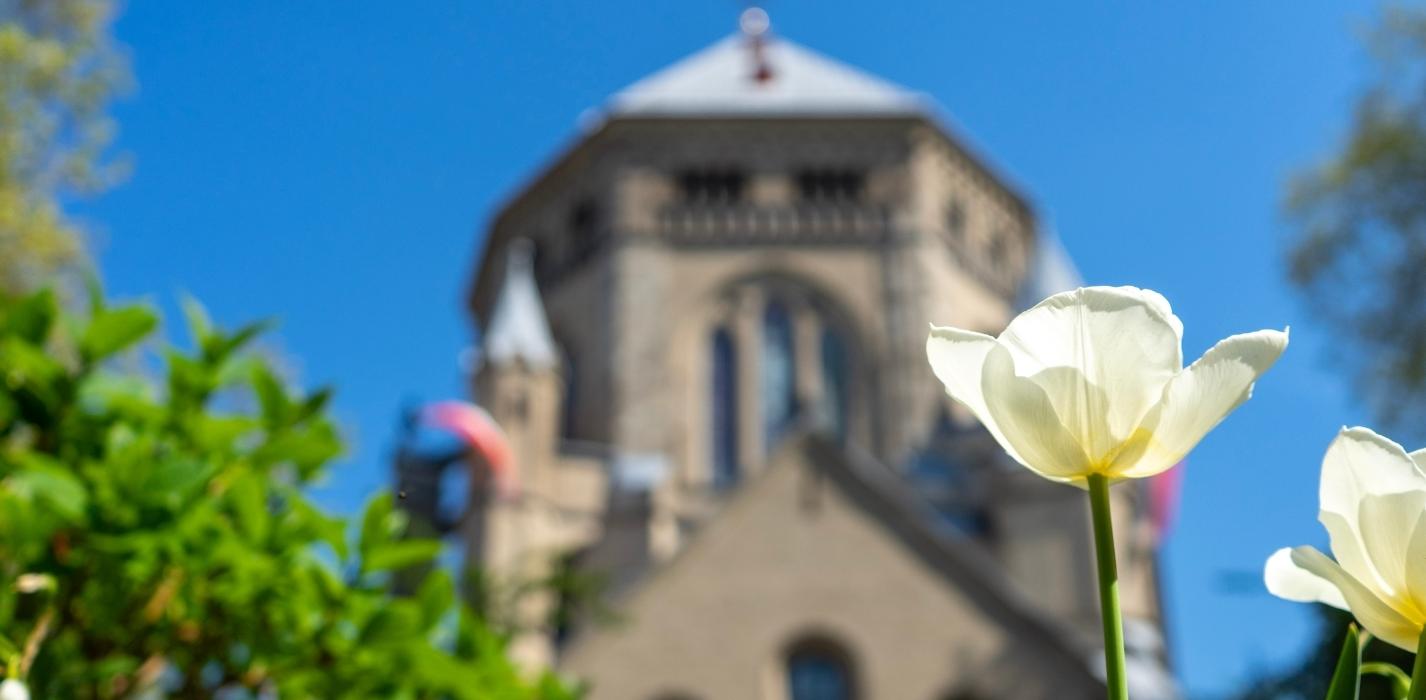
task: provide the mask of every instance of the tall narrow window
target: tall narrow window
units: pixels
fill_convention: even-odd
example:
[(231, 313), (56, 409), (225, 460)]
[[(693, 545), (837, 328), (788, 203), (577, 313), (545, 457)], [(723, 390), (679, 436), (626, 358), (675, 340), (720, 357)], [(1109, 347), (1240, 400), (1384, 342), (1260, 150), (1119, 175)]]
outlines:
[(563, 357), (565, 374), (564, 379), (564, 390), (561, 407), (560, 423), (561, 437), (566, 440), (577, 439), (577, 408), (579, 400), (578, 389), (579, 385), (578, 366), (573, 354), (566, 353)]
[(958, 244), (963, 241), (966, 227), (966, 214), (964, 206), (959, 199), (952, 198), (948, 203), (946, 209), (946, 230), (952, 241)]
[(761, 411), (765, 449), (770, 453), (793, 424), (796, 412), (795, 372), (792, 323), (787, 309), (781, 303), (773, 302), (766, 307), (763, 322), (761, 368)]
[(731, 334), (725, 328), (720, 328), (713, 333), (711, 344), (711, 378), (712, 408), (711, 412), (712, 480), (715, 488), (725, 488), (736, 483), (739, 474), (738, 463), (737, 368), (737, 359)]
[(790, 700), (851, 700), (853, 695), (851, 674), (844, 656), (817, 645), (796, 650), (788, 656), (787, 665), (788, 695)]
[(824, 328), (820, 341), (820, 355), (822, 375), (822, 393), (819, 413), (820, 425), (840, 442), (845, 442), (847, 430), (847, 419), (849, 368), (846, 345), (841, 334), (830, 328)]

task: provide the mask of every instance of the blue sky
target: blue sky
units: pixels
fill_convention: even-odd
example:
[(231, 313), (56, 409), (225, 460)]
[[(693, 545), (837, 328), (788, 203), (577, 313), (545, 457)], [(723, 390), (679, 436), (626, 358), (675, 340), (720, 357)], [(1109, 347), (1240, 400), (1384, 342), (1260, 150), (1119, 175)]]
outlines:
[[(491, 210), (576, 133), (576, 119), (614, 90), (732, 31), (741, 4), (729, 0), (558, 2), (266, 2), (237, 3), (130, 3), (116, 29), (132, 53), (139, 89), (117, 109), (121, 147), (135, 159), (134, 176), (120, 188), (78, 208), (94, 230), (95, 255), (112, 294), (158, 302), (174, 320), (177, 292), (192, 292), (224, 323), (274, 316), (282, 325), (269, 342), (303, 383), (339, 385), (336, 411), (352, 438), (352, 454), (320, 496), (336, 509), (351, 510), (384, 481), (397, 406), (408, 397), (440, 398), (464, 393), (456, 356), (473, 335), (459, 303)], [(1326, 542), (1315, 521), (1317, 472), (1321, 454), (1339, 426), (1369, 421), (1323, 352), (1332, 341), (1286, 288), (1280, 256), (1285, 230), (1278, 208), (1285, 176), (1328, 153), (1341, 136), (1366, 63), (1354, 34), (1374, 12), (1370, 3), (981, 3), (776, 0), (769, 6), (775, 32), (934, 97), (981, 149), (1030, 192), (1093, 283), (1139, 285), (1163, 291), (1185, 323), (1189, 357), (1234, 332), (1293, 325), (1292, 347), (1248, 402), (1192, 455), (1181, 519), (1163, 563), (1176, 663), (1194, 697), (1211, 696), (1299, 650), (1310, 625), (1305, 610), (1260, 593), (1255, 578), (1263, 558), (1279, 545)]]

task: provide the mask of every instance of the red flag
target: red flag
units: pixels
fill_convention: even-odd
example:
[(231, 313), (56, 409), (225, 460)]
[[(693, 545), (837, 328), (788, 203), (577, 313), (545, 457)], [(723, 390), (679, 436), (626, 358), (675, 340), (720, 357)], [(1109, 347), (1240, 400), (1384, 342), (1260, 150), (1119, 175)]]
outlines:
[(493, 478), (498, 491), (504, 497), (512, 496), (518, 489), (518, 481), (511, 448), (504, 432), (488, 412), (472, 403), (452, 400), (430, 404), (422, 411), (422, 419), (427, 424), (453, 433), (474, 451), (483, 461)]
[(1171, 527), (1176, 516), (1181, 495), (1183, 474), (1185, 462), (1180, 462), (1169, 469), (1154, 476), (1149, 479), (1149, 509), (1156, 539), (1162, 541)]

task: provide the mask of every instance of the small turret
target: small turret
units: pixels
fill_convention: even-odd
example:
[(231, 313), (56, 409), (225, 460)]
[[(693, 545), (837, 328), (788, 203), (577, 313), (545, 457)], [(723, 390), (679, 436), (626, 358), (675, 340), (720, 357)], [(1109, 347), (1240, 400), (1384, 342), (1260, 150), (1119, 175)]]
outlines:
[[(487, 488), (474, 495), (471, 512), (465, 524), (466, 561), (481, 567), (483, 576), (500, 586), (516, 587), (546, 578), (559, 543), (549, 505), (559, 492), (559, 431), (563, 392), (559, 349), (554, 341), (533, 272), (533, 245), (523, 238), (508, 245), (506, 267), (492, 311), (483, 329), (480, 358), (474, 379), (474, 395), (508, 437), (520, 491), (503, 496)], [(510, 655), (520, 664), (531, 669), (547, 668), (555, 657), (550, 635), (542, 629), (553, 601), (546, 592), (526, 595), (514, 613), (524, 630), (511, 641)]]
[(539, 496), (548, 489), (549, 467), (557, 460), (563, 391), (559, 350), (553, 339), (533, 272), (533, 248), (529, 241), (521, 239), (509, 244), (504, 277), (489, 320), (484, 330), (480, 363), (474, 378), (476, 398), (506, 434), (513, 453), (513, 461), (523, 489)]

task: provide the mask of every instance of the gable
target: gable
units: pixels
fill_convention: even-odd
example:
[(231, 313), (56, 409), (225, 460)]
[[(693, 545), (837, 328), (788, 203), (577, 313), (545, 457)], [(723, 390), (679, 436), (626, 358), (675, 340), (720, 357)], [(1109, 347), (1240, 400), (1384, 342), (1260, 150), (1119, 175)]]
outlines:
[(813, 437), (795, 440), (702, 528), (688, 548), (622, 602), (623, 623), (591, 631), (575, 645), (563, 668), (592, 683), (591, 699), (638, 700), (677, 690), (701, 698), (781, 698), (783, 656), (791, 644), (810, 635), (837, 642), (850, 659), (862, 698), (936, 698), (971, 689), (986, 697), (1067, 698), (1102, 696), (1103, 686), (1093, 680), (1079, 650), (1068, 648), (1057, 630), (1021, 610), (978, 571), (980, 563), (947, 561), (946, 553), (901, 525), (870, 485), (837, 457), (841, 450)]
[(750, 37), (736, 35), (724, 39), (616, 93), (609, 101), (608, 110), (612, 116), (788, 116), (919, 115), (928, 112), (925, 100), (913, 92), (780, 38), (767, 39), (762, 50), (768, 73), (764, 80), (755, 79), (757, 64)]

